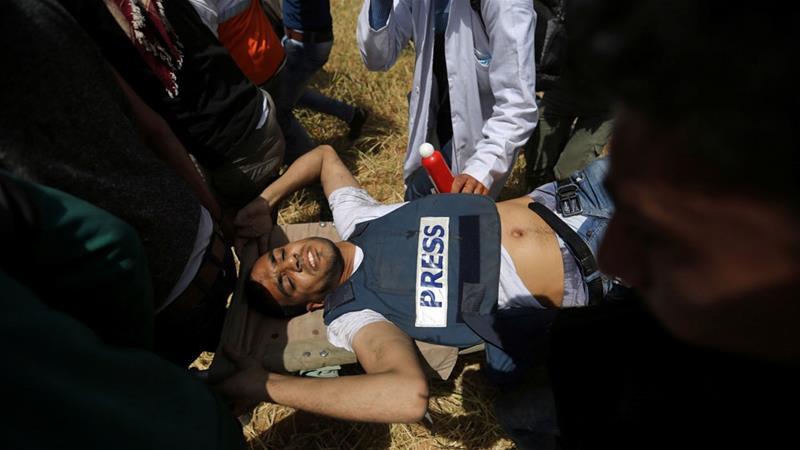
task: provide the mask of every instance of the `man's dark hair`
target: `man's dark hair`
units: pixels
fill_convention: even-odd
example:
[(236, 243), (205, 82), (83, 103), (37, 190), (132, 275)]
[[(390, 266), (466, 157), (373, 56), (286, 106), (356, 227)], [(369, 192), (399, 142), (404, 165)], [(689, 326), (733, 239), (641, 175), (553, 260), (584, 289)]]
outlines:
[(596, 89), (605, 90), (627, 106), (645, 114), (654, 125), (683, 132), (683, 145), (675, 150), (688, 169), (697, 168), (732, 188), (775, 193), (792, 198), (796, 195), (798, 177), (794, 176), (799, 127), (800, 96), (795, 91), (800, 74), (795, 60), (800, 44), (799, 13), (779, 3), (753, 4), (748, 7), (707, 0), (618, 0), (611, 2), (599, 0), (574, 0), (569, 3), (570, 65), (595, 83)]
[(293, 317), (298, 316), (306, 312), (307, 310), (305, 305), (295, 305), (287, 306), (278, 304), (269, 293), (264, 286), (253, 280), (248, 278), (244, 284), (244, 291), (245, 299), (251, 308), (263, 314), (272, 317)]

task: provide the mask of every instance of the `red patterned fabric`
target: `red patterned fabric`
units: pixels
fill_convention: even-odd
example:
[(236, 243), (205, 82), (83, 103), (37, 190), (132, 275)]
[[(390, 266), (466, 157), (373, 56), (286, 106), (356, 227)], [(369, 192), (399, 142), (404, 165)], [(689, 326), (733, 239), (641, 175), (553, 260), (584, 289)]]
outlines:
[(143, 59), (164, 86), (170, 97), (178, 96), (179, 88), (177, 83), (176, 72), (181, 68), (183, 61), (182, 45), (165, 16), (163, 5), (163, 0), (105, 0), (106, 5), (119, 24), (124, 30)]

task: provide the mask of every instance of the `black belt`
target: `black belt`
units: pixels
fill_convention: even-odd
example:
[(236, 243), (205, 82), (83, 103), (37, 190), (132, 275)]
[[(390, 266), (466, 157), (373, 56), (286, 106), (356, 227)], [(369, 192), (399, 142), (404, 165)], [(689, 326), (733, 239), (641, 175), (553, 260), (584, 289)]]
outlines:
[(320, 43), (329, 42), (333, 40), (333, 33), (332, 29), (317, 31), (308, 31), (296, 30), (285, 26), (285, 35), (289, 38), (299, 42)]
[(588, 294), (588, 304), (593, 305), (597, 304), (603, 299), (603, 287), (597, 262), (591, 250), (584, 240), (552, 211), (542, 204), (537, 202), (532, 202), (527, 206), (545, 221), (565, 243), (571, 251), (576, 260), (584, 279), (594, 278), (587, 282)]

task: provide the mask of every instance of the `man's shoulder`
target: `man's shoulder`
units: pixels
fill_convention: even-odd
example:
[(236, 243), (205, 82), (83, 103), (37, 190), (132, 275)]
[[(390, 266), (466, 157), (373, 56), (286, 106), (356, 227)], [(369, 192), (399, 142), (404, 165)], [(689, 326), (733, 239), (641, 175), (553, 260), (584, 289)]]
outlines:
[(328, 324), (327, 333), (328, 340), (334, 345), (348, 350), (353, 352), (353, 342), (356, 336), (364, 327), (373, 323), (382, 322), (390, 322), (386, 317), (379, 313), (370, 309), (364, 309), (345, 313), (340, 316), (335, 318)]
[(375, 199), (365, 190), (359, 187), (347, 186), (335, 190), (329, 195), (328, 200), (330, 206), (333, 212), (334, 223), (338, 231), (343, 239), (347, 239), (354, 231), (357, 224), (382, 217), (403, 205), (405, 203), (388, 204), (386, 205), (382, 204)]

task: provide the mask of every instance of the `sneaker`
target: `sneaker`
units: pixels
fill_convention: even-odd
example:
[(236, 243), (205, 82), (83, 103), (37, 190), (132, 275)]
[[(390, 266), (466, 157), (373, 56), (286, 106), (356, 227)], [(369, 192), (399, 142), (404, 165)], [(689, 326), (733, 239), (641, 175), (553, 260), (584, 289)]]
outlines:
[(349, 140), (355, 140), (359, 138), (361, 134), (363, 126), (368, 118), (368, 112), (364, 109), (356, 106), (353, 118), (348, 124), (350, 129), (348, 136)]

